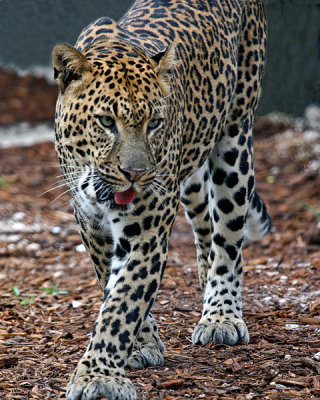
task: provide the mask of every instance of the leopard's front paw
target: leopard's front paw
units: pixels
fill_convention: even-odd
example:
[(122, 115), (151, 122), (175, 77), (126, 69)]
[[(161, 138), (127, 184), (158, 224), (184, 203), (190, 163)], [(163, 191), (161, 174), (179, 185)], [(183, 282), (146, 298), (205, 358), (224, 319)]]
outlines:
[(67, 394), (66, 396), (67, 400), (96, 400), (102, 398), (107, 398), (110, 400), (133, 400), (137, 399), (136, 391), (130, 379), (123, 377), (116, 377), (97, 375), (91, 375), (78, 376), (73, 376), (67, 388)]
[(128, 366), (134, 369), (141, 369), (150, 366), (161, 366), (164, 362), (164, 358), (163, 354), (165, 350), (165, 346), (160, 338), (158, 331), (158, 326), (153, 316), (150, 313), (147, 318), (144, 322), (136, 340), (132, 353), (128, 361)]
[(198, 325), (195, 328), (192, 335), (192, 343), (197, 344), (206, 345), (207, 343), (212, 342), (215, 344), (222, 344), (233, 345), (239, 342), (249, 343), (249, 333), (246, 325), (241, 318), (238, 319), (234, 318), (232, 319), (223, 319), (215, 321), (210, 321), (206, 320), (200, 321)]
[(163, 345), (160, 347), (153, 343), (145, 343), (139, 347), (135, 346), (131, 355), (128, 361), (128, 367), (135, 369), (141, 369), (150, 366), (159, 366), (163, 365), (164, 361), (163, 351), (165, 350)]

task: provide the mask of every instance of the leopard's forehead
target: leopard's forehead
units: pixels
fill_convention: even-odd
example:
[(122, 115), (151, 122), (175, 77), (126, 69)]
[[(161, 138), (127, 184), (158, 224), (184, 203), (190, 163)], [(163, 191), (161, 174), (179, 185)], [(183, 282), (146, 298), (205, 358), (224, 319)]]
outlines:
[(157, 110), (161, 109), (162, 100), (164, 96), (155, 71), (150, 62), (134, 53), (127, 52), (127, 53), (113, 51), (109, 51), (98, 55), (94, 54), (88, 54), (87, 59), (93, 65), (93, 70), (91, 79), (83, 92), (79, 97), (86, 96), (86, 100), (93, 105), (90, 106), (98, 113), (111, 113), (116, 117), (127, 121), (127, 122), (139, 124), (145, 119), (150, 118)]

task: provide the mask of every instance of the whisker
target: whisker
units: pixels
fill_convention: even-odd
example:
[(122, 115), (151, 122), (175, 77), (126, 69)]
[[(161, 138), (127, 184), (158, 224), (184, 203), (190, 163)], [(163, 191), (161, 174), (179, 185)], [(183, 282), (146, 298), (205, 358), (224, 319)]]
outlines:
[(79, 178), (83, 175), (79, 172), (75, 173), (75, 172), (63, 174), (55, 176), (55, 178), (63, 178), (57, 181), (57, 182), (62, 181), (66, 181), (71, 178)]
[(62, 204), (60, 204), (62, 205), (58, 207), (64, 208), (67, 204), (73, 203), (73, 199), (72, 198), (68, 200)]
[(159, 195), (156, 191), (152, 184), (150, 184), (147, 189), (148, 193), (153, 194), (157, 196)]
[(53, 205), (60, 197), (67, 193), (72, 191), (72, 188), (68, 188), (68, 190), (66, 190), (66, 191), (62, 193), (52, 201), (49, 203), (49, 206)]
[(52, 191), (53, 190), (59, 189), (61, 187), (67, 186), (67, 183), (63, 183), (63, 184), (56, 186), (47, 190), (40, 195), (41, 196), (42, 196)]
[[(72, 184), (76, 182), (76, 180), (68, 182), (65, 182), (61, 184), (51, 188), (42, 193), (40, 196), (42, 196), (52, 191), (68, 185), (70, 186)], [(75, 189), (75, 187), (72, 188)]]
[(156, 174), (156, 177), (163, 177), (176, 176), (175, 174)]
[(152, 184), (163, 194), (169, 194), (173, 192), (163, 186), (157, 181), (152, 182)]
[(66, 142), (60, 143), (57, 147), (57, 149), (59, 149), (64, 146), (68, 145), (68, 144), (73, 142), (73, 139), (70, 140)]
[(162, 100), (166, 99), (167, 98), (172, 96), (173, 94), (173, 92), (170, 93), (166, 96), (161, 98), (163, 99)]
[(166, 154), (159, 163), (154, 166), (157, 167), (162, 163), (169, 157), (170, 154), (171, 144), (167, 152), (166, 153)]
[[(51, 186), (55, 185), (54, 187), (50, 188), (41, 194), (41, 196), (51, 191), (59, 188), (65, 186), (69, 185), (70, 186), (74, 184), (75, 183), (79, 182), (79, 177), (80, 179), (81, 175), (73, 175), (71, 174), (67, 177), (62, 179), (55, 182), (49, 185)], [(88, 175), (87, 178), (92, 178), (96, 179), (96, 177), (93, 173), (93, 175)], [(76, 185), (72, 188), (75, 189)]]

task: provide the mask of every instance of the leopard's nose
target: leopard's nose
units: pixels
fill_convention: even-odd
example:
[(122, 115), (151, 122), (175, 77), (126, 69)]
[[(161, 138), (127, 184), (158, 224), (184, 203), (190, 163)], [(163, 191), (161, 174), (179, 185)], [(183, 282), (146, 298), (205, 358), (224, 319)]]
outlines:
[(133, 182), (138, 180), (141, 176), (145, 174), (146, 170), (147, 169), (133, 169), (129, 167), (125, 167), (127, 168), (120, 168), (121, 172), (126, 176), (126, 178)]

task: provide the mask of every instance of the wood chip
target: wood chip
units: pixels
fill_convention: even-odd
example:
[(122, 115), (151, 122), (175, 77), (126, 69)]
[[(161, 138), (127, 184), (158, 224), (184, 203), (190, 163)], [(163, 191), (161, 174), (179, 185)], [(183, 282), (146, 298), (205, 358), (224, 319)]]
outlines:
[(313, 317), (315, 318), (309, 317), (298, 317), (300, 322), (305, 324), (312, 325), (320, 325), (320, 318)]
[(303, 388), (308, 386), (310, 385), (306, 382), (298, 380), (290, 379), (282, 379), (278, 378), (274, 380), (276, 383), (287, 386), (296, 386), (303, 387)]
[(174, 379), (172, 380), (171, 380), (157, 384), (157, 388), (161, 389), (176, 388), (181, 386), (185, 383), (184, 379)]

